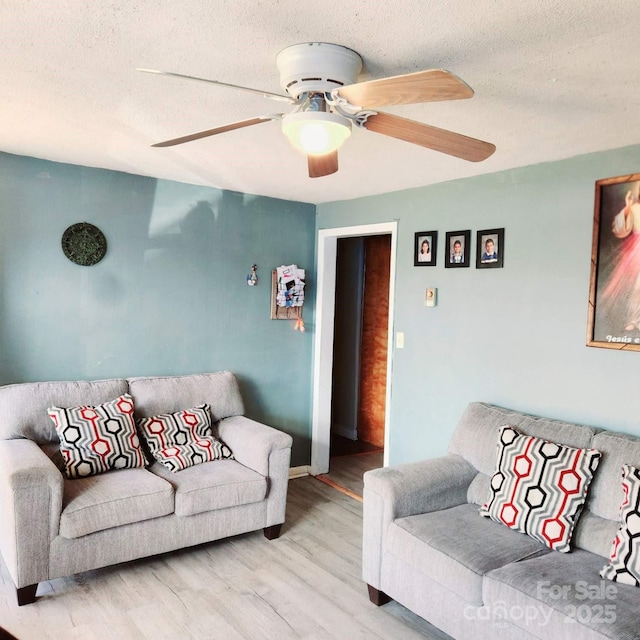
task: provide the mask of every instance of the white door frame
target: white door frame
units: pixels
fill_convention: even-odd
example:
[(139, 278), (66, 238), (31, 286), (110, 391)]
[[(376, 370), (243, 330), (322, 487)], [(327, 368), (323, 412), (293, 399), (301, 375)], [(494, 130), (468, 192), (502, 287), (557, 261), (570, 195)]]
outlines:
[(390, 409), (393, 342), (394, 294), (396, 263), (397, 222), (390, 222), (358, 226), (323, 229), (318, 231), (317, 257), (317, 295), (316, 300), (313, 378), (312, 436), (311, 459), (310, 471), (313, 476), (329, 472), (333, 352), (336, 276), (337, 242), (338, 238), (391, 234), (388, 334), (387, 374), (385, 412), (384, 466), (388, 465), (390, 430)]

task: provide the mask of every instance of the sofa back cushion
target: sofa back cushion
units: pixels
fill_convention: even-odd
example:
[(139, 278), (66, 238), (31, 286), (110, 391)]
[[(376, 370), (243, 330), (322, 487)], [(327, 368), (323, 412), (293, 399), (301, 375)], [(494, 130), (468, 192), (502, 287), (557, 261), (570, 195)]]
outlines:
[(606, 431), (601, 431), (595, 435), (592, 446), (602, 452), (602, 459), (591, 486), (586, 508), (578, 523), (574, 537), (575, 546), (588, 550), (609, 559), (613, 541), (619, 526), (620, 506), (624, 498), (622, 483), (622, 468), (625, 464), (640, 468), (640, 438), (623, 434)]
[(528, 435), (577, 448), (598, 448), (591, 440), (598, 430), (591, 427), (530, 415), (485, 403), (475, 402), (469, 404), (457, 426), (449, 446), (449, 453), (460, 455), (486, 476), (490, 477), (495, 473), (498, 440), (500, 427), (508, 425), (517, 428), (519, 432)]
[(235, 374), (228, 371), (223, 372), (186, 375), (182, 376), (140, 377), (128, 379), (129, 391), (134, 400), (136, 420), (163, 414), (170, 414), (204, 404), (209, 404), (212, 420), (216, 422), (224, 418), (244, 414), (244, 406)]
[(622, 486), (622, 468), (625, 464), (640, 468), (640, 438), (612, 432), (602, 431), (593, 438), (593, 447), (602, 452), (602, 458), (599, 469), (594, 478), (590, 491), (589, 507), (591, 512), (595, 515), (618, 522), (620, 506), (624, 496)]
[(488, 496), (490, 479), (495, 469), (499, 428), (504, 425), (515, 426), (523, 433), (578, 448), (592, 448), (601, 452), (602, 456), (590, 487), (584, 510), (578, 521), (572, 540), (572, 546), (590, 551), (608, 559), (612, 541), (616, 534), (619, 522), (619, 509), (623, 498), (622, 487), (622, 465), (627, 463), (640, 469), (640, 438), (561, 421), (542, 418), (483, 403), (471, 403), (462, 416), (450, 443), (449, 451), (460, 455), (481, 471), (468, 488), (468, 502), (482, 504), (483, 495)]
[(26, 438), (41, 444), (52, 442), (59, 443), (54, 425), (49, 416), (47, 410), (50, 406), (69, 407), (84, 405), (98, 405), (114, 399), (127, 392), (127, 385), (125, 379), (111, 379), (107, 380), (85, 381), (37, 382), (15, 384), (0, 386), (0, 440)]

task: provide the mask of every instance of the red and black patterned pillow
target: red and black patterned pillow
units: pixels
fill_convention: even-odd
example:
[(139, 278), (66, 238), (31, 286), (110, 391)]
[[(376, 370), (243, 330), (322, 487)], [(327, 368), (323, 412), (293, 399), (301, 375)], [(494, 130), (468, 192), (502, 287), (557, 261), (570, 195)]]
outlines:
[(612, 544), (610, 563), (601, 570), (600, 577), (635, 586), (640, 586), (640, 470), (629, 465), (622, 465), (622, 485), (624, 497), (620, 507), (620, 526)]
[(48, 413), (54, 423), (60, 442), (60, 450), (63, 458), (65, 475), (70, 479), (85, 477), (116, 469), (145, 467), (145, 459), (140, 444), (133, 417), (134, 405), (131, 395), (125, 394), (112, 401), (96, 406), (81, 406), (69, 408), (49, 407)]
[(501, 427), (498, 448), (497, 469), (491, 480), (491, 491), (489, 499), (480, 509), (480, 514), (517, 531), (525, 533), (554, 550), (562, 552), (570, 552), (570, 542), (573, 531), (586, 499), (588, 488), (601, 457), (600, 452), (592, 449), (578, 449), (521, 434), (510, 426)]
[(140, 419), (137, 424), (154, 458), (173, 472), (176, 472), (199, 463), (223, 459), (232, 459), (233, 455), (230, 449), (213, 435), (209, 405), (203, 404), (192, 409)]

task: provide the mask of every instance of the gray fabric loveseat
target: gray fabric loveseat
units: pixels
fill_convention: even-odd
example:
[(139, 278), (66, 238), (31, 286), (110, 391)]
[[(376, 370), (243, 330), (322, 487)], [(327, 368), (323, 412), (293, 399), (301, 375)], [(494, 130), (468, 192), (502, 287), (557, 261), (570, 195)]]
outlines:
[[(622, 465), (640, 466), (640, 439), (595, 428), (532, 416), (482, 403), (471, 403), (465, 411), (450, 442), (448, 456), (380, 469), (364, 474), (363, 576), (373, 603), (380, 605), (394, 599), (457, 639), (556, 638), (640, 640), (640, 587), (602, 578), (599, 573), (609, 564), (613, 541), (619, 529), (622, 499)], [(571, 552), (561, 553), (530, 537), (478, 513), (493, 492), (491, 479), (496, 469), (498, 445), (504, 425), (510, 425), (523, 434), (577, 448), (598, 450), (601, 456), (571, 540)], [(541, 497), (534, 492), (525, 496), (534, 506)], [(635, 512), (630, 521), (636, 527), (640, 518)], [(640, 534), (636, 537), (636, 554), (640, 552)]]
[[(0, 552), (17, 589), (19, 605), (34, 601), (39, 582), (260, 529), (270, 539), (277, 537), (284, 520), (292, 438), (287, 434), (247, 418), (236, 378), (230, 371), (186, 376), (146, 377), (92, 381), (26, 383), (0, 386)], [(176, 472), (157, 462), (144, 461), (138, 468), (119, 468), (95, 475), (67, 479), (64, 465), (60, 467), (60, 442), (48, 408), (53, 407), (97, 406), (123, 396), (134, 405), (136, 421), (207, 404), (219, 438), (234, 455), (193, 465)], [(99, 441), (99, 451), (114, 446)]]

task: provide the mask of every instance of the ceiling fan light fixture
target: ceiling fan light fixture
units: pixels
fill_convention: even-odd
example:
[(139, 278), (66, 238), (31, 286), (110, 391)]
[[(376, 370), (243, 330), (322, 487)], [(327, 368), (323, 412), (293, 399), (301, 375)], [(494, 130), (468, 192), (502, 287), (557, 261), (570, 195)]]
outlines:
[(266, 98), (287, 102), (294, 105), (290, 114), (280, 113), (249, 118), (151, 145), (155, 147), (169, 147), (282, 118), (282, 130), (294, 147), (307, 156), (309, 178), (328, 176), (338, 171), (338, 150), (351, 133), (352, 123), (360, 128), (473, 162), (483, 161), (495, 152), (495, 145), (457, 133), (379, 111), (379, 107), (471, 98), (474, 90), (452, 73), (442, 69), (433, 69), (359, 82), (358, 77), (364, 63), (358, 53), (344, 46), (320, 42), (307, 42), (286, 47), (277, 56), (276, 61), (280, 74), (280, 86), (287, 96), (234, 84), (171, 72), (142, 69), (138, 70), (206, 82), (259, 94)]
[(283, 117), (282, 130), (294, 147), (306, 155), (324, 155), (338, 150), (344, 142), (351, 134), (351, 123), (349, 119), (331, 112), (315, 112), (309, 111), (289, 114)]

